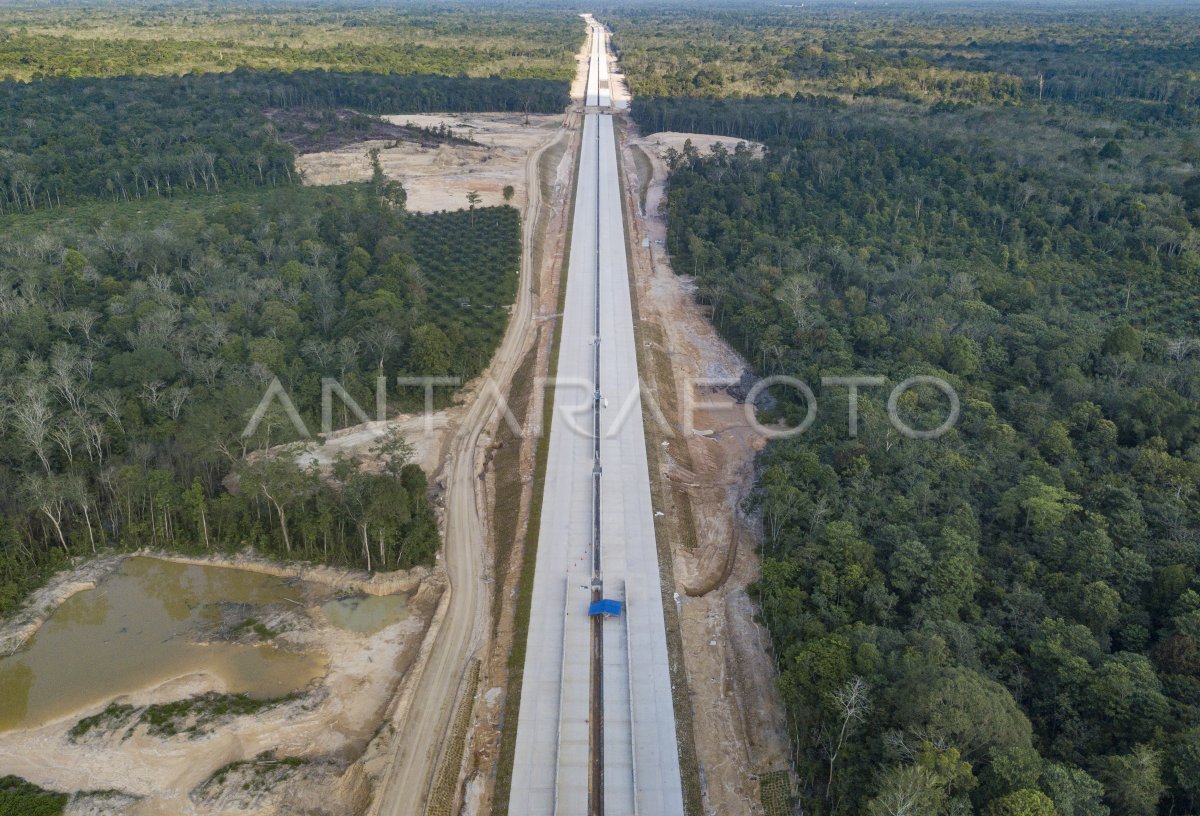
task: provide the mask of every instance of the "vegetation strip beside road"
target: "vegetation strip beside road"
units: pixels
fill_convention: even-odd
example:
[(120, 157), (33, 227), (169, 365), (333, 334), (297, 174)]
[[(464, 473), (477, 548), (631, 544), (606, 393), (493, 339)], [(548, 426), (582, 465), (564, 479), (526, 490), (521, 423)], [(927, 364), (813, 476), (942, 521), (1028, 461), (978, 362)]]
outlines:
[[(793, 53), (786, 73), (804, 80), (802, 93), (783, 98), (716, 99), (770, 82), (709, 63), (686, 70), (689, 97), (637, 99), (633, 115), (646, 130), (704, 131), (766, 141), (766, 152), (678, 150), (670, 156), (668, 247), (676, 270), (692, 275), (716, 326), (761, 375), (793, 375), (815, 387), (821, 416), (802, 437), (772, 441), (762, 457), (755, 506), (764, 521), (764, 561), (756, 594), (776, 648), (806, 814), (922, 812), (1152, 814), (1194, 809), (1200, 802), (1198, 700), (1200, 517), (1195, 320), (1200, 216), (1195, 74), (1162, 23), (1173, 11), (1113, 9), (1052, 12), (1032, 23), (1000, 8), (918, 25), (903, 12), (819, 12), (852, 28)], [(963, 399), (961, 421), (939, 440), (913, 440), (895, 432), (878, 393), (863, 392), (858, 437), (847, 436), (845, 391), (817, 386), (829, 374), (940, 377)], [(733, 59), (769, 16), (733, 25), (700, 12), (687, 20)], [(897, 406), (911, 427), (935, 427), (946, 412), (936, 395), (911, 392)], [(684, 93), (668, 62), (648, 52), (632, 84)], [(797, 425), (808, 405), (779, 388), (761, 419)], [(953, 45), (965, 26), (989, 33), (973, 42), (977, 57), (951, 68)], [(857, 49), (840, 38), (872, 38), (895, 24), (908, 54), (893, 53), (888, 43)], [(1056, 64), (1043, 83), (1032, 69), (1044, 58)], [(1069, 38), (1045, 51), (1048, 30)], [(650, 30), (627, 31), (644, 43)]]

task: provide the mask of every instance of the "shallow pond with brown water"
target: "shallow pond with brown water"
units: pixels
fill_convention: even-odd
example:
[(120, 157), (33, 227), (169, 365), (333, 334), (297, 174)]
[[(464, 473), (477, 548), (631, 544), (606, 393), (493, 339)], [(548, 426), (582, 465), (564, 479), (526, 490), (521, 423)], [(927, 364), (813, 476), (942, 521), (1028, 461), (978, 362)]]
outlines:
[(281, 648), (271, 643), (197, 642), (197, 635), (220, 624), (224, 606), (238, 603), (251, 618), (255, 609), (289, 602), (304, 605), (307, 587), (300, 581), (235, 568), (184, 564), (147, 557), (131, 557), (93, 589), (80, 592), (65, 601), (17, 653), (0, 659), (0, 731), (34, 727), (131, 692), (200, 671), (217, 677), (227, 692), (274, 698), (302, 688), (327, 670), (327, 658), (320, 650), (301, 652)]

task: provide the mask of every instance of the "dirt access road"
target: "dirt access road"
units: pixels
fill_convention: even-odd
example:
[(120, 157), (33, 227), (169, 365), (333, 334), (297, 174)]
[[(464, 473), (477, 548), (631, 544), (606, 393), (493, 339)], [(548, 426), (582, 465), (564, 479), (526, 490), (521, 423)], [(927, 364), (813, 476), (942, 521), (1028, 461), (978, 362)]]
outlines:
[[(435, 641), (392, 749), (389, 765), (370, 812), (379, 816), (411, 816), (424, 812), (438, 761), (451, 734), (452, 719), (466, 688), (469, 667), (487, 645), (490, 607), (488, 580), (483, 566), (488, 563), (486, 523), (487, 503), (481, 478), (487, 430), (498, 418), (498, 390), (477, 385), (464, 417), (452, 437), (445, 470), (446, 496), (444, 565), (449, 582), (444, 617), (438, 630), (431, 634)], [(528, 200), (523, 220), (523, 249), (518, 295), (505, 336), (481, 382), (510, 383), (534, 336), (533, 253), (542, 204), (539, 165), (542, 155), (570, 134), (562, 128), (529, 156), (525, 164)]]

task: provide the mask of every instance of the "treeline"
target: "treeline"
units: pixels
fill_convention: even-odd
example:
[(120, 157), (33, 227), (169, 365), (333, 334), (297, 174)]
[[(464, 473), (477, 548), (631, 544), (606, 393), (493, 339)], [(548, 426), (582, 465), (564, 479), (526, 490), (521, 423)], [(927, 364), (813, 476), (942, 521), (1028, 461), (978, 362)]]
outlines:
[[(396, 386), (397, 375), (471, 377), (481, 371), (501, 335), (515, 290), (520, 256), (520, 218), (510, 206), (417, 216), (404, 213), (402, 187), (378, 181), (332, 188), (292, 187), (164, 201), (151, 212), (122, 203), (5, 217), (0, 246), (0, 422), (0, 609), (9, 607), (68, 553), (89, 553), (103, 546), (236, 549), (251, 543), (267, 554), (379, 569), (430, 561), (439, 541), (423, 477), (398, 440), (381, 439), (375, 459), (386, 464), (382, 475), (364, 472), (351, 460), (316, 472), (312, 452), (298, 448), (267, 458), (260, 451), (303, 440), (277, 398), (250, 437), (242, 435), (269, 385), (277, 377), (311, 435), (322, 429), (322, 377), (334, 378), (373, 420), (378, 377), (383, 376), (391, 412), (424, 403), (421, 389)], [(358, 412), (334, 395), (331, 418), (336, 428), (360, 422)], [(434, 398), (444, 405), (453, 389), (443, 387)]]
[(269, 109), (266, 114), (277, 130), (279, 137), (301, 153), (330, 151), (352, 144), (369, 140), (388, 141), (391, 148), (405, 143), (427, 147), (437, 147), (443, 144), (479, 146), (478, 142), (456, 132), (447, 123), (426, 127), (409, 124), (396, 124), (380, 116), (359, 113), (348, 109), (311, 111), (292, 109)]
[[(472, 66), (476, 75), (492, 75), (512, 52), (484, 47), (440, 46), (418, 43), (360, 43), (348, 41), (315, 47), (295, 47), (287, 42), (270, 45), (237, 44), (166, 39), (119, 39), (91, 40), (72, 35), (51, 36), (19, 34), (0, 36), (0, 77), (33, 80), (60, 77), (110, 77), (142, 74), (219, 73), (238, 68), (287, 71), (348, 70), (397, 75), (435, 74), (449, 76), (465, 75), (464, 66)], [(500, 70), (511, 79), (533, 78), (563, 80), (564, 69), (548, 66), (550, 54), (569, 60), (571, 55), (559, 49), (543, 49), (530, 53), (521, 53)], [(524, 67), (525, 59), (537, 60), (534, 66)]]
[(0, 78), (99, 77), (224, 72), (239, 68), (290, 71), (326, 70), (396, 74), (552, 79), (567, 82), (573, 75), (573, 57), (583, 37), (577, 16), (530, 8), (441, 5), (412, 7), (357, 6), (321, 7), (307, 5), (226, 3), (203, 6), (129, 2), (104, 5), (65, 3), (52, 6), (7, 6), (0, 9)]
[(361, 113), (408, 113), (481, 110), (559, 112), (568, 104), (566, 84), (547, 80), (518, 80), (327, 73), (323, 71), (286, 73), (239, 70), (231, 73), (180, 77), (133, 77), (0, 83), (0, 213), (62, 206), (84, 196), (124, 202), (194, 191), (216, 192), (233, 187), (290, 184), (297, 180), (292, 150), (263, 111), (278, 108), (313, 114), (350, 108)]
[[(820, 403), (819, 421), (800, 437), (771, 443), (761, 459), (756, 504), (764, 525), (762, 577), (755, 590), (775, 646), (806, 814), (923, 814), (1148, 816), (1197, 812), (1200, 802), (1200, 338), (1195, 280), (1200, 270), (1200, 176), (1172, 133), (1095, 135), (1104, 125), (1052, 127), (1014, 109), (902, 115), (870, 106), (803, 113), (804, 125), (779, 127), (776, 106), (758, 102), (700, 109), (731, 112), (741, 135), (772, 134), (763, 160), (744, 150), (701, 156), (691, 149), (671, 156), (669, 247), (676, 271), (693, 275), (716, 325), (762, 375), (790, 374), (812, 385)], [(915, 374), (941, 377), (958, 391), (963, 411), (955, 428), (935, 441), (906, 438), (884, 411), (888, 388)], [(819, 387), (823, 375), (884, 375), (887, 388), (862, 388), (858, 437), (848, 436), (845, 388)], [(910, 426), (933, 429), (949, 411), (940, 392), (918, 388), (896, 406)], [(776, 388), (769, 416), (798, 424), (808, 407), (794, 392)]]
[(730, 136), (764, 142), (785, 138), (804, 138), (815, 129), (823, 128), (828, 120), (827, 111), (845, 109), (848, 104), (836, 97), (797, 94), (793, 97), (769, 97), (733, 100), (725, 99), (698, 99), (690, 97), (634, 97), (631, 106), (631, 115), (644, 133), (672, 131)]
[(716, 3), (699, 9), (621, 9), (607, 15), (635, 99), (656, 96), (734, 98), (805, 94), (886, 98), (924, 104), (944, 103), (1041, 105), (1053, 101), (1141, 122), (1196, 123), (1200, 86), (1195, 73), (1195, 35), (1184, 7), (1109, 4), (1102, 9), (1020, 8), (1011, 5), (933, 9), (901, 4), (864, 11), (836, 6), (797, 9)]

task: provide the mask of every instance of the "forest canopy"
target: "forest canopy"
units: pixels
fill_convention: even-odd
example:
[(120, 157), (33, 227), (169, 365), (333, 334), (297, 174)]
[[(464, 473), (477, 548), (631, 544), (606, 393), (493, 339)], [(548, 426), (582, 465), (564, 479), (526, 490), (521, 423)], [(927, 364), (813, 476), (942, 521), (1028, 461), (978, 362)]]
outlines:
[(498, 5), (423, 4), (418, 6), (392, 6), (363, 4), (249, 3), (192, 4), (169, 2), (104, 4), (63, 3), (0, 6), (0, 78), (97, 77), (225, 72), (241, 67), (263, 70), (361, 72), (392, 74), (551, 79), (567, 83), (573, 76), (573, 58), (584, 35), (576, 14)]
[(1030, 3), (899, 3), (860, 8), (841, 3), (778, 5), (716, 3), (682, 12), (657, 8), (622, 8), (604, 16), (613, 28), (619, 53), (635, 99), (657, 96), (724, 98), (830, 95), (845, 99), (874, 97), (912, 102), (996, 105), (1042, 105), (1056, 103), (1143, 120), (1196, 120), (1200, 81), (1195, 70), (1196, 38), (1193, 9), (1181, 4), (1084, 4), (1079, 6)]
[[(812, 384), (821, 407), (819, 421), (799, 437), (771, 442), (760, 458), (753, 508), (762, 524), (762, 577), (754, 589), (776, 651), (805, 814), (1011, 814), (1147, 816), (1196, 812), (1200, 803), (1200, 350), (1200, 141), (1195, 123), (1195, 52), (1178, 29), (1152, 24), (1173, 12), (1143, 9), (1018, 17), (976, 8), (921, 16), (911, 11), (814, 9), (805, 28), (784, 21), (787, 11), (740, 16), (728, 8), (685, 15), (623, 12), (613, 22), (634, 89), (675, 95), (635, 97), (633, 113), (642, 129), (719, 133), (766, 142), (763, 158), (745, 148), (702, 155), (691, 146), (670, 156), (668, 247), (676, 272), (693, 276), (716, 325), (759, 375), (788, 374)], [(905, 439), (887, 419), (887, 389), (862, 389), (858, 436), (847, 433), (846, 388), (819, 387), (823, 375), (882, 375), (890, 387), (915, 374), (950, 382), (963, 402), (959, 424), (937, 440)], [(897, 406), (913, 427), (934, 427), (947, 413), (943, 395), (914, 388)], [(777, 389), (766, 417), (797, 425), (807, 410), (802, 397)], [(822, 42), (799, 55), (788, 40)], [(987, 73), (1002, 67), (1011, 79), (996, 85)], [(769, 77), (737, 73), (776, 66)]]
[[(276, 402), (253, 436), (241, 436), (268, 385), (277, 377), (313, 434), (321, 427), (321, 377), (334, 377), (355, 402), (373, 411), (377, 377), (386, 376), (391, 409), (421, 405), (422, 393), (394, 385), (398, 374), (473, 377), (484, 367), (507, 322), (507, 307), (515, 296), (520, 252), (520, 218), (511, 206), (424, 215), (407, 214), (386, 198), (394, 188), (372, 184), (326, 188), (291, 187), (175, 199), (146, 210), (124, 201), (6, 217), (0, 248), (0, 373), (4, 428), (0, 465), (0, 607), (7, 608), (64, 556), (106, 546), (236, 550), (250, 544), (267, 554), (379, 569), (429, 562), (439, 542), (424, 476), (403, 444), (379, 451), (384, 474), (362, 471), (353, 460), (334, 464), (332, 481), (297, 453), (266, 458), (253, 451), (302, 440)], [(337, 427), (360, 421), (339, 399), (333, 419)]]
[(298, 182), (292, 149), (267, 113), (282, 110), (317, 116), (349, 109), (360, 115), (491, 110), (544, 113), (561, 111), (568, 101), (566, 83), (547, 80), (471, 79), (447, 77), (238, 70), (231, 73), (181, 77), (124, 77), (109, 79), (52, 79), (34, 83), (0, 82), (0, 212), (63, 206), (82, 196), (124, 200), (167, 197), (184, 192), (215, 192), (235, 186), (273, 186)]

